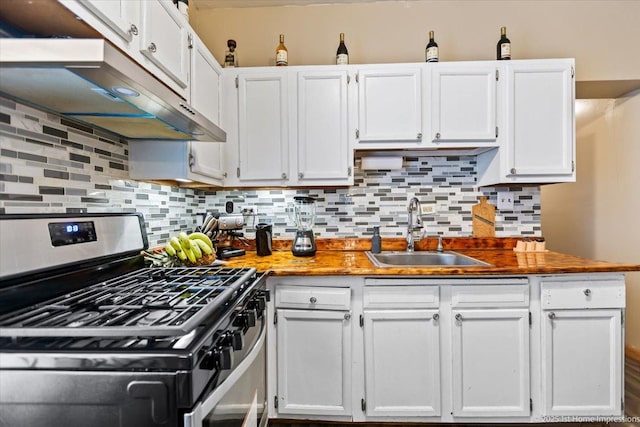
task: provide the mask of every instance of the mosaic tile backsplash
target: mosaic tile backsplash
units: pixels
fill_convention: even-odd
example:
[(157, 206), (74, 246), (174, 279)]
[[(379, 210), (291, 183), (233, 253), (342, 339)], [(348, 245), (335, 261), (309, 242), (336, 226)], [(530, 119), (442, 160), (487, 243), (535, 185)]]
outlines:
[[(258, 216), (248, 217), (247, 236), (253, 238), (253, 225), (258, 222), (273, 223), (274, 238), (291, 238), (295, 229), (286, 212), (287, 205), (295, 195), (309, 195), (317, 198), (317, 220), (314, 229), (317, 237), (361, 237), (371, 235), (373, 226), (380, 225), (382, 237), (404, 236), (406, 232), (408, 200), (415, 195), (426, 209), (431, 208), (436, 212), (423, 215), (427, 235), (470, 236), (472, 231), (471, 209), (481, 195), (487, 195), (490, 203), (496, 204), (497, 188), (476, 187), (476, 162), (474, 156), (438, 157), (431, 156), (405, 157), (402, 171), (362, 171), (359, 167), (360, 159), (356, 157), (355, 182), (350, 188), (328, 189), (285, 189), (225, 191), (204, 191), (128, 180), (128, 142), (109, 134), (78, 125), (56, 116), (0, 97), (0, 213), (93, 212), (142, 212), (145, 218), (151, 247), (166, 242), (168, 237), (181, 230), (192, 230), (202, 220), (198, 214), (213, 210), (224, 211), (226, 201), (233, 201), (237, 212), (244, 207), (257, 207)], [(501, 236), (540, 235), (540, 190), (538, 186), (499, 188), (514, 192), (514, 211), (496, 211), (496, 235)]]

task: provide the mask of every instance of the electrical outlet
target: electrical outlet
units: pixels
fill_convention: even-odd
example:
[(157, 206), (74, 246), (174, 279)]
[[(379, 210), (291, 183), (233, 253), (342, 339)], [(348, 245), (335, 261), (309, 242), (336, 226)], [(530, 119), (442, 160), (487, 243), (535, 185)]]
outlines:
[(422, 214), (425, 215), (433, 214), (437, 213), (437, 208), (435, 204), (422, 204), (421, 207)]
[(500, 210), (514, 210), (514, 192), (497, 192), (497, 208)]
[(258, 213), (257, 206), (253, 205), (246, 205), (248, 206), (243, 206), (241, 213), (247, 215), (255, 215)]

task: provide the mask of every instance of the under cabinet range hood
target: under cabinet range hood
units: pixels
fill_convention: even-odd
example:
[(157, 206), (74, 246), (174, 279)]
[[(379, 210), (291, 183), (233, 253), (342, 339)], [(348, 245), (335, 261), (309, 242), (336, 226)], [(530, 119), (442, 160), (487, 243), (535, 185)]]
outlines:
[(191, 140), (218, 142), (226, 142), (226, 133), (186, 103), (183, 99), (128, 57), (103, 39), (60, 39), (0, 38), (0, 95), (49, 111), (92, 127), (101, 128), (121, 136), (126, 139)]

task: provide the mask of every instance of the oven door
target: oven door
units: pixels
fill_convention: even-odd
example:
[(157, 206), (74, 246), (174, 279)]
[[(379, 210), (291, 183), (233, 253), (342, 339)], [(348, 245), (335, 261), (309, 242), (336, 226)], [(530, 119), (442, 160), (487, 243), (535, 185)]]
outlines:
[(259, 337), (254, 346), (248, 354), (220, 385), (213, 390), (210, 394), (197, 404), (192, 412), (185, 415), (184, 427), (250, 427), (265, 426), (267, 421), (266, 390), (266, 328), (263, 321)]

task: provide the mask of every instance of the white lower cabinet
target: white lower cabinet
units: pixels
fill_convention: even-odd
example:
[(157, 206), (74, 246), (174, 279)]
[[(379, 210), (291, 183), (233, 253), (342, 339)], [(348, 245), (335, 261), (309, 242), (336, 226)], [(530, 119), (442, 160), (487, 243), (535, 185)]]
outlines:
[(439, 296), (439, 287), (431, 285), (417, 285), (415, 280), (367, 279), (363, 292), (363, 313), (360, 324), (363, 332), (364, 370), (364, 396), (361, 401), (362, 409), (367, 417), (390, 420), (396, 417), (438, 417), (441, 412), (441, 391), (440, 387), (441, 363)]
[(485, 310), (454, 310), (452, 331), (453, 413), (454, 417), (477, 417), (530, 416), (529, 348), (529, 309), (487, 309)]
[(364, 310), (365, 395), (365, 410), (367, 416), (440, 416), (440, 356), (438, 311), (433, 309), (407, 310), (396, 309), (392, 310)]
[(559, 416), (575, 415), (588, 416), (621, 416), (623, 411), (623, 312), (625, 301), (625, 280), (594, 281), (568, 282), (550, 281), (542, 283), (542, 342), (543, 408), (546, 415)]
[[(276, 305), (282, 307), (308, 305), (308, 309), (287, 309), (277, 308), (277, 409), (279, 414), (292, 415), (351, 415), (351, 315), (348, 309), (349, 288), (315, 290), (307, 287), (299, 287), (283, 297), (284, 289), (276, 290)], [(344, 301), (346, 295), (347, 307), (341, 310), (337, 301)], [(325, 300), (332, 301), (324, 307)]]
[(608, 417), (621, 416), (623, 412), (623, 361), (625, 286), (623, 274), (595, 273), (524, 277), (424, 278), (380, 278), (346, 277), (341, 280), (344, 287), (335, 287), (335, 277), (269, 278), (269, 285), (276, 293), (274, 321), (269, 330), (269, 361), (270, 417), (335, 421), (375, 422), (506, 423), (541, 423), (557, 416)]

